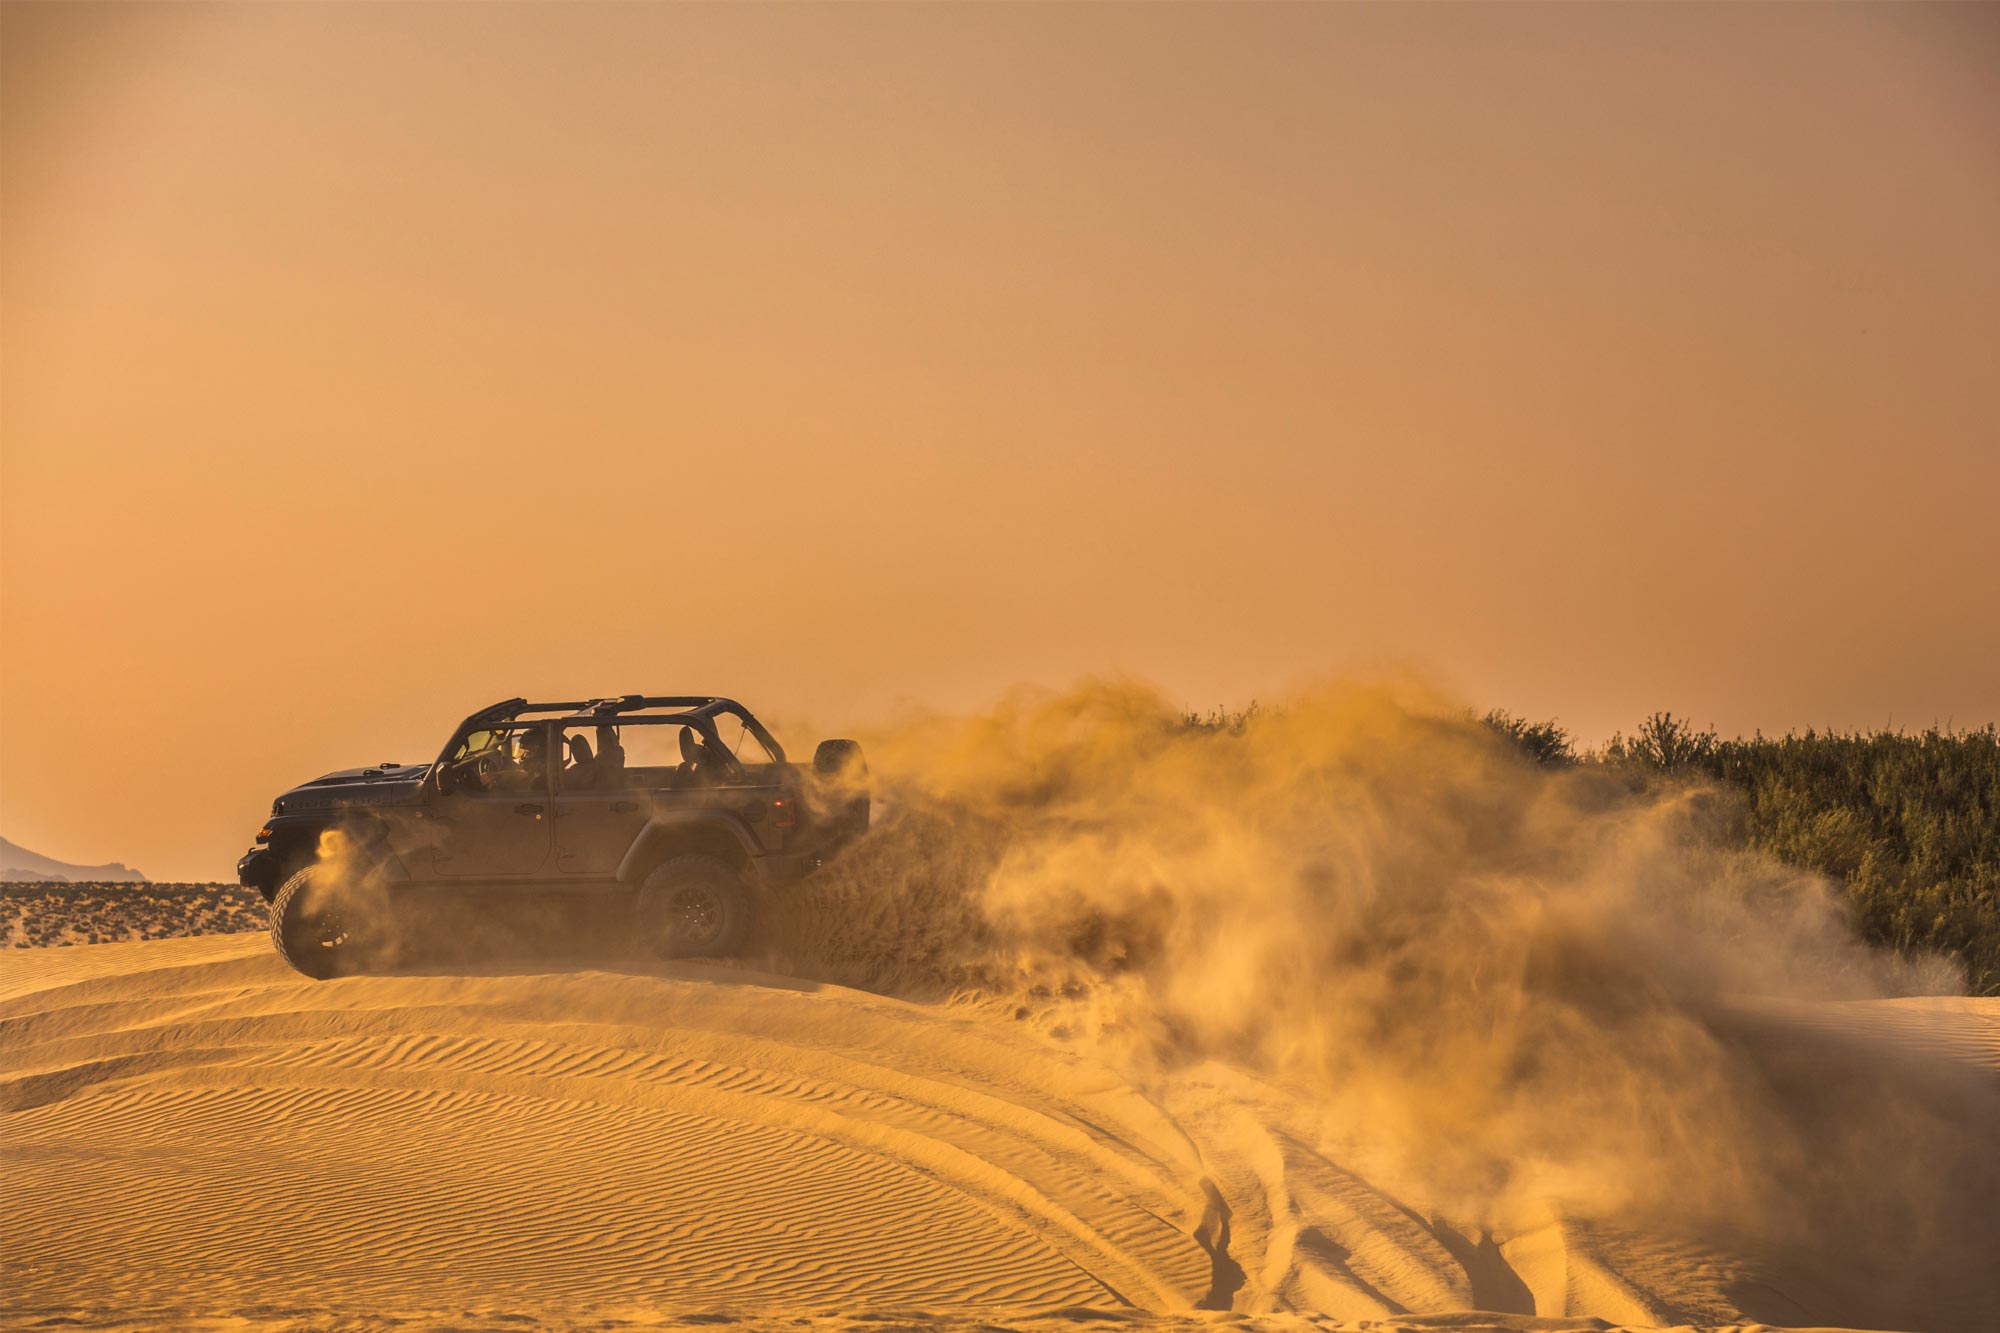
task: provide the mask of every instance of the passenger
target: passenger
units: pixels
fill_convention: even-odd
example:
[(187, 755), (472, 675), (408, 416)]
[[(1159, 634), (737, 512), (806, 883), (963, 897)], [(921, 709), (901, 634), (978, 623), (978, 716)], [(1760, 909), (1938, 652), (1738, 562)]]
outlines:
[(680, 730), (679, 743), (682, 760), (675, 773), (674, 785), (678, 787), (727, 784), (740, 769), (732, 754), (718, 741), (709, 741), (689, 726)]
[(596, 728), (597, 742), (598, 785), (606, 790), (626, 785), (625, 768), (625, 752), (619, 739), (617, 727), (602, 723)]
[(598, 762), (592, 751), (588, 741), (581, 735), (574, 735), (567, 738), (569, 761), (562, 774), (561, 786), (564, 791), (590, 790), (599, 784), (600, 774)]
[(676, 770), (674, 785), (678, 787), (700, 785), (709, 778), (705, 746), (691, 727), (681, 727), (678, 740), (682, 761)]

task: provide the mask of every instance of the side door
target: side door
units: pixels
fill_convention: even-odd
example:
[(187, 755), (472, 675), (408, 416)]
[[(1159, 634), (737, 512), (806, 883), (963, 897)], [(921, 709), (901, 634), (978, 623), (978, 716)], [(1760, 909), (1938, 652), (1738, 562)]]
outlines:
[(664, 728), (631, 718), (619, 724), (603, 723), (564, 727), (558, 734), (559, 748), (555, 751), (554, 866), (564, 876), (610, 879), (649, 817), (650, 771), (642, 761), (665, 735)]
[[(551, 778), (548, 756), (549, 723), (535, 722), (499, 729), (496, 736), (496, 762), (491, 776), (477, 789), (466, 785), (435, 802), (433, 867), (442, 880), (525, 878), (548, 873), (552, 847)], [(539, 742), (543, 759), (534, 772), (520, 760)]]

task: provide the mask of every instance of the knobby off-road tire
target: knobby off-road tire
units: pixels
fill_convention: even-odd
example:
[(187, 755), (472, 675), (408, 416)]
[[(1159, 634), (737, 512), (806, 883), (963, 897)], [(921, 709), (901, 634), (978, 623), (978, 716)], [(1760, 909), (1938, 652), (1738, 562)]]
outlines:
[(644, 879), (638, 896), (637, 917), (642, 939), (661, 958), (723, 957), (739, 952), (748, 938), (754, 913), (751, 898), (743, 878), (717, 857), (704, 854), (688, 854), (667, 859)]
[(364, 971), (375, 947), (369, 924), (351, 903), (341, 903), (335, 886), (323, 883), (326, 868), (310, 864), (284, 881), (270, 907), (270, 931), (276, 951), (290, 966), (308, 977), (323, 980)]

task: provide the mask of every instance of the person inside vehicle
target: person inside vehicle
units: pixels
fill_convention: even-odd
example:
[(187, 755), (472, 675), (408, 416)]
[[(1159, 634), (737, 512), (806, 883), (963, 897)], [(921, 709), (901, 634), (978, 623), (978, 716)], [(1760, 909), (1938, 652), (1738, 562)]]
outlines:
[(725, 753), (702, 737), (693, 727), (682, 727), (679, 737), (679, 745), (683, 761), (677, 770), (676, 785), (706, 785), (722, 782), (730, 769)]
[(491, 789), (497, 792), (514, 793), (541, 792), (545, 787), (548, 765), (546, 737), (541, 727), (529, 727), (515, 737), (513, 760), (502, 765), (492, 780)]
[(675, 786), (709, 785), (725, 783), (738, 766), (729, 752), (718, 743), (706, 740), (693, 727), (683, 727), (680, 732), (679, 743), (683, 761), (676, 770)]
[(561, 786), (564, 791), (587, 790), (599, 785), (600, 773), (599, 762), (586, 738), (579, 734), (568, 736), (567, 743), (569, 761), (561, 776)]
[(601, 723), (596, 729), (597, 745), (597, 777), (599, 787), (607, 789), (622, 787), (627, 783), (624, 773), (626, 763), (625, 752), (615, 726)]
[(695, 786), (703, 780), (703, 745), (691, 727), (682, 727), (679, 732), (678, 741), (682, 761), (675, 772), (675, 786)]

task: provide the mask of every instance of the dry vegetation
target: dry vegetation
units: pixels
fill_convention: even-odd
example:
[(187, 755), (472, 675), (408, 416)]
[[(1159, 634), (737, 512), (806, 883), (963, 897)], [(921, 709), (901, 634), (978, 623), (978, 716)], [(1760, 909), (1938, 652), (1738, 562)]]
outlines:
[(1723, 839), (1841, 884), (1856, 927), (1865, 940), (1907, 956), (1942, 954), (1961, 966), (1972, 994), (2000, 995), (2000, 730), (1984, 729), (1857, 732), (1817, 731), (1727, 740), (1664, 712), (1651, 715), (1629, 736), (1615, 735), (1600, 752), (1577, 752), (1561, 726), (1493, 712), (1483, 720), (1539, 763), (1553, 767), (1592, 765), (1621, 776), (1636, 787), (1716, 783), (1732, 800), (1734, 818), (1717, 826)]
[(9, 882), (0, 885), (0, 921), (5, 921), (5, 942), (13, 948), (92, 944), (262, 930), (267, 923), (265, 904), (254, 890), (233, 884), (208, 883)]

